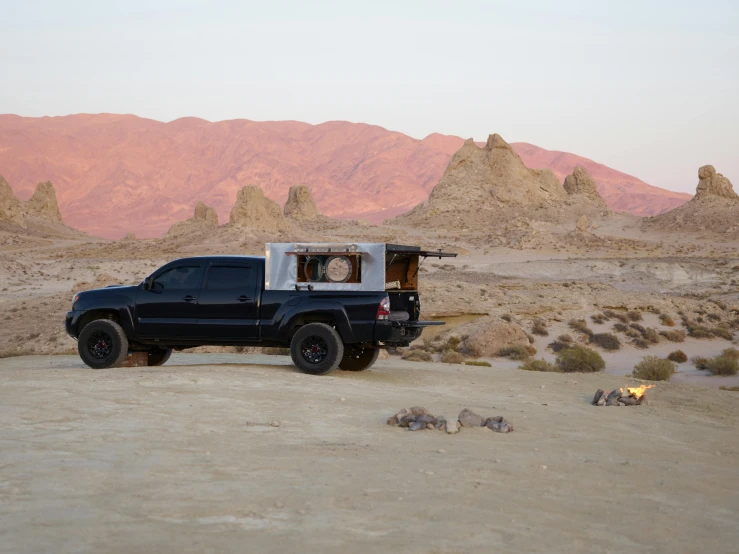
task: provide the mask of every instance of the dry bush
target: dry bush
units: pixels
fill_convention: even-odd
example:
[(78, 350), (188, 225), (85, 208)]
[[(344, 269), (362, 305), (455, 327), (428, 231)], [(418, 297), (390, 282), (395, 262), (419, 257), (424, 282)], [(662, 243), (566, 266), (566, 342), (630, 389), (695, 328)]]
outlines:
[(685, 331), (679, 330), (670, 330), (668, 331), (661, 331), (660, 335), (668, 340), (668, 341), (673, 342), (680, 343), (684, 342), (686, 335)]
[(731, 347), (723, 350), (721, 355), (727, 357), (739, 359), (739, 351), (735, 348)]
[(273, 355), (290, 356), (291, 352), (290, 348), (276, 347), (262, 347), (261, 353), (267, 355)]
[(643, 338), (648, 342), (652, 344), (657, 344), (659, 341), (659, 335), (657, 331), (653, 328), (647, 328), (643, 334)]
[(653, 356), (645, 356), (635, 367), (633, 371), (633, 376), (640, 379), (656, 381), (669, 381), (671, 377), (676, 371), (676, 365), (670, 360)]
[(638, 323), (632, 323), (628, 326), (632, 329), (639, 332), (642, 336), (646, 333), (646, 328), (642, 325)]
[(453, 350), (446, 350), (441, 353), (440, 360), (442, 363), (455, 364), (462, 364), (464, 361), (464, 357), (459, 353)]
[(680, 350), (677, 350), (670, 353), (667, 357), (668, 360), (678, 363), (682, 363), (687, 362), (688, 358), (684, 351)]
[(461, 341), (459, 337), (454, 336), (450, 336), (443, 347), (443, 350), (451, 350), (456, 352)]
[(606, 364), (602, 357), (595, 351), (589, 348), (581, 346), (577, 346), (572, 348), (561, 351), (558, 356), (556, 361), (558, 368), (564, 372), (598, 372), (603, 370)]
[(721, 316), (720, 316), (717, 314), (713, 313), (710, 313), (706, 315), (708, 320), (716, 322), (721, 320)]
[(492, 365), (490, 362), (483, 360), (467, 360), (463, 363), (466, 365), (474, 366), (487, 367), (492, 367)]
[(713, 338), (713, 333), (707, 328), (699, 325), (691, 324), (688, 327), (688, 335), (694, 338), (699, 339), (708, 339)]
[(715, 327), (710, 330), (714, 337), (716, 337), (731, 341), (734, 337), (732, 332), (727, 328), (719, 326), (721, 327)]
[(512, 322), (512, 316), (509, 314), (505, 314), (501, 316), (502, 317), (500, 318), (509, 323)]
[(536, 353), (536, 348), (528, 345), (512, 345), (500, 349), (497, 355), (500, 357), (506, 357), (512, 360), (520, 361), (525, 360)]
[(714, 375), (724, 375), (722, 376), (736, 375), (739, 370), (739, 361), (736, 357), (721, 355), (710, 359), (708, 362), (708, 370)]
[(527, 361), (518, 368), (520, 369), (528, 371), (553, 372), (563, 372), (560, 368), (553, 364), (543, 359), (533, 359)]
[(556, 353), (573, 346), (573, 340), (571, 336), (567, 334), (562, 334), (554, 341), (548, 345), (551, 350)]
[(631, 344), (635, 347), (639, 349), (648, 349), (650, 345), (647, 341), (640, 337), (634, 339)]
[(594, 344), (606, 350), (614, 351), (620, 349), (621, 343), (619, 339), (615, 335), (608, 333), (598, 333), (600, 334), (595, 334), (590, 337), (590, 343)]
[(401, 357), (406, 360), (411, 361), (431, 362), (433, 359), (431, 354), (422, 350), (410, 350), (405, 352)]
[(643, 320), (642, 313), (639, 311), (630, 311), (626, 314), (628, 318), (628, 319), (633, 322), (641, 321)]
[(720, 390), (729, 391), (739, 392), (739, 386), (720, 386), (719, 388)]
[(548, 336), (549, 334), (546, 324), (543, 320), (538, 319), (533, 322), (531, 333), (536, 335), (543, 336)]
[(617, 332), (627, 332), (629, 329), (628, 325), (627, 325), (623, 323), (617, 323), (613, 325), (613, 330)]
[(669, 316), (665, 314), (660, 314), (659, 318), (662, 324), (666, 326), (671, 327), (675, 326), (675, 322), (674, 319)]
[(593, 331), (587, 326), (587, 322), (583, 319), (577, 320), (572, 318), (568, 323), (569, 327), (574, 330), (589, 336), (593, 335)]
[(597, 324), (601, 324), (605, 323), (608, 319), (604, 314), (595, 314), (590, 316), (592, 321)]
[(629, 320), (628, 316), (624, 313), (620, 312), (616, 312), (612, 310), (604, 310), (604, 315), (609, 318), (616, 319), (622, 323), (627, 323)]
[(691, 359), (691, 363), (699, 370), (707, 370), (709, 367), (709, 359), (705, 357), (696, 356)]

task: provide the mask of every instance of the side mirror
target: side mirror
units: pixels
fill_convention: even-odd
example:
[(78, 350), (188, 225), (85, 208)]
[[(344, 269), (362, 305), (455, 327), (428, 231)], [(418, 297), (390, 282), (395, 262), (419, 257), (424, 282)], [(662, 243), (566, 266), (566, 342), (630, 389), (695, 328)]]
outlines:
[(147, 276), (144, 280), (143, 282), (143, 286), (144, 290), (151, 290), (153, 280), (151, 276)]

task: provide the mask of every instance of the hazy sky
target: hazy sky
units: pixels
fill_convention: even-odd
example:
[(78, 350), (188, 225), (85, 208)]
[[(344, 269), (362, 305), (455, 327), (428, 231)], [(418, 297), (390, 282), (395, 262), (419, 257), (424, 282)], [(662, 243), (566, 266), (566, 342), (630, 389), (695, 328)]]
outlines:
[(376, 124), (420, 138), (434, 131), (482, 140), (495, 131), (510, 142), (524, 141), (589, 157), (660, 186), (694, 193), (698, 166), (711, 163), (739, 187), (739, 0), (502, 1), (393, 1), (287, 2), (148, 1), (0, 0), (3, 43), (0, 53), (0, 112), (32, 116), (105, 112), (130, 113), (166, 121), (187, 115), (208, 119), (299, 120), (314, 123), (338, 119)]

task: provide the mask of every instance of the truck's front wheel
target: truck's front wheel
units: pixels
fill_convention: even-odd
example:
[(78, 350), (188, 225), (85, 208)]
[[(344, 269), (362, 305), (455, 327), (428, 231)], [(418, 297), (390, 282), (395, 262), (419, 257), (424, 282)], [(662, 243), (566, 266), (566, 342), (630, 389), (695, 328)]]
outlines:
[(363, 347), (352, 345), (345, 345), (344, 355), (339, 365), (340, 369), (348, 371), (362, 371), (371, 367), (376, 361), (379, 355), (380, 349), (375, 347)]
[(294, 363), (302, 372), (317, 375), (321, 375), (327, 373), (339, 365), (344, 353), (344, 346), (337, 331), (329, 325), (322, 323), (310, 323), (301, 327), (294, 335), (291, 342), (291, 356)]
[(128, 353), (128, 340), (124, 331), (119, 324), (111, 320), (102, 319), (92, 321), (84, 327), (78, 338), (78, 353), (85, 364), (94, 369), (101, 369), (115, 367), (122, 364)]

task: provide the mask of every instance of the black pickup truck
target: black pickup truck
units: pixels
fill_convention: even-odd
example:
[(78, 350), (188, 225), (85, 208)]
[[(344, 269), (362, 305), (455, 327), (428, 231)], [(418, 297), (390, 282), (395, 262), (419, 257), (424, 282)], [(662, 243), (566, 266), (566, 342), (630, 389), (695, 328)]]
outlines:
[(155, 366), (165, 363), (173, 350), (206, 345), (289, 347), (294, 364), (305, 373), (323, 374), (337, 367), (351, 371), (368, 369), (377, 359), (380, 348), (384, 346), (407, 346), (420, 336), (424, 326), (444, 324), (436, 321), (419, 321), (420, 303), (417, 290), (364, 291), (348, 290), (314, 290), (312, 285), (294, 286), (293, 290), (265, 290), (265, 258), (244, 256), (209, 256), (178, 259), (158, 269), (137, 286), (116, 286), (81, 292), (74, 296), (72, 310), (66, 314), (66, 331), (78, 340), (78, 354), (88, 366), (98, 369), (121, 365), (130, 351), (148, 352), (148, 365)]

